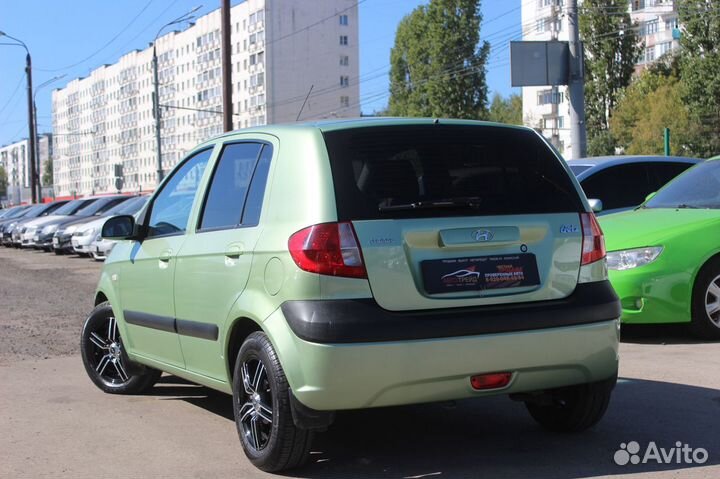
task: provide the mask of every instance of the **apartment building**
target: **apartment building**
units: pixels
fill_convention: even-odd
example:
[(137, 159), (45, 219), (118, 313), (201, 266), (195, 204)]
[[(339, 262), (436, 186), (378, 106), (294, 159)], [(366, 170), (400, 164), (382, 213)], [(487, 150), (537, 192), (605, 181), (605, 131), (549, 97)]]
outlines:
[[(1, 202), (14, 205), (31, 202), (31, 177), (29, 143), (28, 139), (23, 139), (0, 147), (0, 164), (5, 169), (7, 176), (7, 193), (4, 197), (0, 197)], [(38, 134), (38, 151), (40, 167), (40, 176), (41, 180), (47, 161), (52, 155), (52, 134)], [(52, 193), (44, 189), (44, 195)]]
[[(359, 116), (358, 10), (356, 0), (298, 0), (248, 0), (231, 7), (232, 75), (233, 124), (235, 128), (296, 121), (308, 93), (313, 89), (300, 115), (301, 120)], [(53, 128), (56, 133), (54, 171), (56, 195), (60, 197), (115, 192), (116, 165), (122, 165), (123, 191), (146, 191), (156, 187), (157, 170), (153, 100), (152, 44), (145, 49), (129, 52), (113, 64), (96, 68), (87, 77), (74, 79), (63, 88), (53, 91)], [(220, 12), (216, 10), (196, 20), (189, 28), (162, 35), (156, 42), (160, 88), (162, 169), (167, 172), (196, 144), (222, 132), (222, 110)]]
[[(558, 149), (566, 158), (574, 158), (570, 136), (570, 115), (569, 100), (566, 86), (550, 87), (522, 87), (523, 107), (523, 120), (526, 125), (540, 130)], [(643, 55), (636, 67), (640, 70), (665, 54), (679, 47), (679, 30), (677, 9), (674, 0), (629, 0), (628, 10), (644, 45)], [(566, 4), (565, 0), (524, 0), (521, 11), (523, 40), (528, 41), (568, 40), (568, 20), (565, 14)]]

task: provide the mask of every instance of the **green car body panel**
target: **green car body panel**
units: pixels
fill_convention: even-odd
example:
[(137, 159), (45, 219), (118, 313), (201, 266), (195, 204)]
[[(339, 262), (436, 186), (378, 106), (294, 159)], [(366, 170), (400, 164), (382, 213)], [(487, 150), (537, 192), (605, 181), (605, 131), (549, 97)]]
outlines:
[(640, 208), (635, 210), (600, 217), (599, 221), (604, 231), (608, 252), (645, 247), (663, 247), (662, 251), (654, 262), (626, 270), (609, 270), (609, 278), (621, 301), (622, 309), (622, 323), (685, 323), (691, 321), (691, 299), (696, 277), (704, 264), (720, 253), (720, 243), (717, 239), (720, 228), (720, 212), (714, 209), (660, 208)]
[[(206, 142), (190, 153), (213, 149), (198, 185), (185, 234), (118, 242), (105, 262), (95, 302), (110, 301), (129, 359), (231, 394), (238, 334), (254, 330), (265, 332), (277, 353), (294, 396), (305, 406), (323, 411), (393, 405), (531, 391), (608, 379), (618, 374), (618, 317), (587, 324), (453, 337), (342, 343), (317, 343), (300, 338), (290, 326), (282, 305), (292, 301), (374, 300), (389, 314), (408, 312), (560, 302), (571, 295), (579, 283), (606, 282), (605, 260), (581, 266), (582, 232), (577, 213), (448, 217), (352, 221), (369, 278), (336, 277), (300, 270), (288, 249), (288, 237), (308, 226), (340, 221), (325, 133), (379, 126), (433, 125), (433, 119), (347, 121), (268, 127), (237, 131)], [(206, 191), (224, 144), (246, 141), (262, 142), (273, 147), (258, 226), (203, 231), (198, 227)], [(520, 245), (536, 255), (540, 284), (473, 295), (459, 292), (435, 296), (423, 292), (419, 262), (430, 259), (518, 253)], [(210, 338), (148, 328), (125, 321), (127, 310), (192, 322), (191, 326), (217, 335)], [(487, 393), (470, 388), (470, 375), (511, 370), (513, 379), (505, 388)], [(507, 235), (487, 244), (456, 239), (485, 226)], [(558, 158), (559, 167), (565, 169), (583, 211), (590, 211), (579, 184)], [(441, 120), (441, 124), (516, 129), (478, 122)]]

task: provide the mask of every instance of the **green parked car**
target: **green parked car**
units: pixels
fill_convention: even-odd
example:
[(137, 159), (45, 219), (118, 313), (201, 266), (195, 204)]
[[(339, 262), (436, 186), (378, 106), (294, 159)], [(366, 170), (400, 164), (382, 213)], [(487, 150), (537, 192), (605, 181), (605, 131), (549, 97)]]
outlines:
[(635, 210), (601, 217), (599, 221), (606, 235), (610, 279), (621, 300), (623, 323), (688, 323), (695, 334), (706, 339), (720, 339), (720, 160), (712, 159), (693, 167), (669, 183)]
[(151, 387), (163, 371), (232, 395), (240, 442), (251, 463), (268, 472), (300, 466), (308, 457), (312, 434), (331, 425), (336, 411), (506, 394), (526, 404), (531, 416), (547, 429), (571, 432), (588, 429), (604, 415), (617, 377), (620, 304), (607, 278), (603, 235), (575, 178), (542, 137), (530, 129), (467, 121), (382, 119), (271, 126), (234, 132), (201, 144), (173, 169), (138, 216), (117, 216), (104, 223), (102, 237), (119, 241), (104, 265), (95, 299), (96, 306), (82, 330), (82, 358), (92, 382), (108, 393), (139, 393)]

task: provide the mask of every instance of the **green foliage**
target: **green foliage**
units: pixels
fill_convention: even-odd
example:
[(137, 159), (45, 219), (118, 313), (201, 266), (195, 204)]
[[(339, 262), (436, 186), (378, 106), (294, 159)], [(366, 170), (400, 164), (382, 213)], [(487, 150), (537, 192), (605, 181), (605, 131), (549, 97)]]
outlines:
[(613, 137), (607, 134), (610, 123), (610, 118), (623, 89), (629, 85), (643, 46), (639, 39), (635, 29), (630, 28), (632, 24), (630, 16), (627, 12), (627, 0), (584, 0), (580, 9), (580, 33), (584, 44), (585, 62), (585, 105), (589, 152), (594, 148), (607, 152), (608, 141)]
[(693, 119), (701, 129), (696, 142), (696, 150), (699, 155), (705, 157), (720, 154), (720, 48), (720, 8), (715, 0), (679, 0), (678, 7), (680, 21), (683, 27), (681, 39), (682, 98), (686, 104)]
[(493, 96), (488, 115), (488, 120), (495, 122), (518, 125), (523, 125), (522, 98), (519, 94), (511, 94), (508, 98), (504, 98), (498, 92)]
[(429, 4), (418, 7), (401, 21), (397, 29), (394, 47), (391, 52), (390, 89), (389, 114), (394, 116), (427, 117), (445, 117), (478, 119), (487, 117), (487, 86), (485, 76), (485, 67), (490, 47), (487, 42), (480, 43), (480, 26), (482, 18), (480, 11), (480, 0), (431, 0)]
[(7, 188), (8, 182), (7, 173), (4, 167), (5, 166), (0, 165), (0, 198), (6, 196), (7, 194)]
[(617, 142), (610, 130), (601, 130), (589, 138), (587, 146), (587, 152), (588, 156), (601, 156), (614, 155)]
[(698, 138), (696, 124), (691, 117), (689, 111), (682, 98), (682, 85), (676, 76), (660, 69), (653, 69), (645, 72), (629, 87), (618, 104), (611, 121), (611, 131), (627, 154), (664, 154), (663, 132), (666, 127), (671, 129), (671, 154), (693, 156), (697, 154), (696, 145)]
[(48, 158), (45, 162), (43, 168), (44, 169), (42, 177), (42, 186), (52, 186), (54, 181), (53, 176), (53, 162), (51, 158)]

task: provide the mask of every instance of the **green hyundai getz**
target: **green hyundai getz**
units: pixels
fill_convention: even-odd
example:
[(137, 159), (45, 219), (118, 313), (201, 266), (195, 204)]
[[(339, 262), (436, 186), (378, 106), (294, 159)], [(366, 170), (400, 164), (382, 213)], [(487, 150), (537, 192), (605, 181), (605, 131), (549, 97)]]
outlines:
[(168, 175), (138, 217), (118, 216), (106, 221), (102, 237), (120, 241), (105, 263), (92, 311), (82, 330), (82, 358), (91, 380), (105, 392), (132, 394), (148, 390), (163, 371), (232, 395), (240, 441), (249, 460), (264, 471), (277, 471), (298, 466), (307, 459), (313, 434), (330, 426), (337, 410), (399, 405), (504, 394), (526, 403), (531, 416), (547, 429), (569, 432), (585, 430), (604, 416), (617, 377), (620, 304), (607, 279), (604, 239), (577, 181), (543, 138), (532, 130), (471, 121), (408, 119), (374, 119), (263, 127), (230, 133), (199, 145)]

